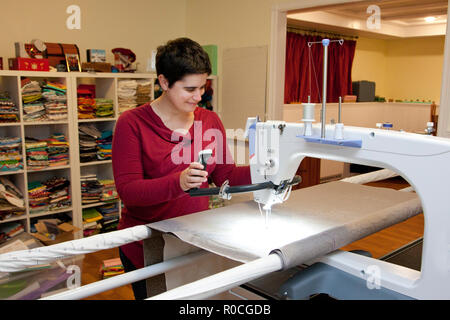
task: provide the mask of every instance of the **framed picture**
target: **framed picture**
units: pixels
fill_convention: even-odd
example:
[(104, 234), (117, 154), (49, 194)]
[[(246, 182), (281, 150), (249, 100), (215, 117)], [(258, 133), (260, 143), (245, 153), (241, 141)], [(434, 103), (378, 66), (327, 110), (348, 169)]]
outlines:
[(81, 67), (78, 54), (65, 54), (67, 67), (67, 71), (70, 72), (81, 72)]

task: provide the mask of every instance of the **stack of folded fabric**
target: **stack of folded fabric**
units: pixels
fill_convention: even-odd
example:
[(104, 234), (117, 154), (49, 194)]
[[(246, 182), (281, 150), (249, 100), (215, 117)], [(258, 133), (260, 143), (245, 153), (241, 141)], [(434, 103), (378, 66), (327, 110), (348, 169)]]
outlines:
[(47, 189), (46, 185), (39, 181), (36, 181), (28, 183), (28, 195), (29, 201), (30, 213), (34, 213), (42, 211), (48, 211), (49, 205), (50, 200), (49, 195), (50, 194)]
[(23, 169), (21, 138), (19, 137), (4, 137), (0, 139), (0, 171), (15, 171)]
[(7, 219), (11, 217), (25, 214), (25, 207), (24, 202), (23, 195), (19, 188), (12, 183), (8, 178), (4, 177), (0, 177), (0, 221)]
[(85, 237), (100, 233), (101, 226), (102, 225), (98, 222), (103, 219), (103, 217), (99, 211), (98, 211), (94, 208), (88, 208), (82, 210), (83, 224), (83, 236)]
[(100, 98), (96, 98), (95, 101), (95, 117), (100, 118), (109, 117), (113, 117), (114, 115), (113, 101), (112, 99)]
[(67, 102), (66, 93), (67, 89), (65, 85), (61, 83), (53, 82), (46, 82), (42, 88), (43, 92), (42, 95), (45, 101), (44, 106), (46, 111), (46, 115), (48, 119), (54, 121), (63, 120), (67, 120), (68, 116), (67, 107)]
[(100, 268), (100, 274), (102, 275), (102, 279), (107, 279), (117, 275), (123, 274), (125, 272), (124, 267), (120, 259), (121, 258), (113, 258), (115, 259), (105, 260)]
[(112, 158), (112, 144), (113, 132), (110, 130), (106, 130), (101, 132), (101, 136), (100, 138), (96, 140), (97, 146), (97, 159), (100, 160), (111, 160)]
[(69, 162), (69, 145), (64, 134), (56, 133), (46, 139), (39, 140), (34, 138), (26, 137), (26, 144), (27, 164), (30, 170), (38, 170), (49, 167), (53, 167), (67, 165)]
[(104, 232), (111, 231), (116, 229), (119, 221), (119, 207), (117, 202), (113, 203), (111, 203), (97, 208), (97, 210), (101, 213), (103, 217), (102, 226), (102, 232)]
[(97, 161), (97, 139), (101, 139), (102, 134), (94, 125), (90, 124), (83, 124), (79, 126), (79, 135), (80, 157), (80, 162), (84, 163), (85, 162)]
[(71, 200), (69, 192), (70, 181), (63, 177), (55, 177), (48, 180), (44, 183), (49, 193), (49, 206), (48, 210), (52, 211), (53, 210), (57, 210), (69, 207), (71, 206)]
[(50, 138), (46, 139), (47, 146), (48, 160), (48, 164), (50, 167), (67, 165), (69, 162), (69, 145), (64, 134), (58, 134), (54, 133)]
[(39, 170), (45, 168), (49, 166), (47, 147), (47, 142), (27, 137), (25, 141), (26, 152), (27, 158), (27, 165), (30, 170)]
[(151, 96), (151, 80), (142, 79), (141, 80), (137, 80), (136, 99), (136, 103), (138, 106), (150, 102)]
[(99, 182), (102, 186), (102, 190), (101, 194), (100, 201), (105, 202), (115, 201), (119, 199), (116, 189), (114, 180), (110, 179), (101, 179), (103, 180), (99, 180)]
[(13, 122), (19, 122), (19, 111), (17, 107), (13, 101), (10, 97), (8, 92), (4, 91), (6, 92), (0, 92), (0, 123)]
[(78, 97), (78, 119), (94, 119), (95, 117), (95, 110), (96, 108), (95, 103), (96, 105), (95, 99), (92, 98)]
[(81, 182), (82, 204), (89, 204), (93, 203), (100, 202), (101, 196), (102, 196), (103, 186), (97, 179), (96, 174), (91, 174), (93, 175), (87, 175), (81, 176), (80, 180)]
[(135, 108), (137, 105), (136, 98), (137, 84), (137, 80), (119, 80), (118, 85), (118, 93), (119, 113), (122, 113), (127, 110)]
[(28, 78), (22, 79), (22, 89), (21, 87), (24, 115), (24, 121), (43, 121), (47, 120), (45, 108), (42, 99), (42, 90), (40, 84), (36, 81), (32, 81)]

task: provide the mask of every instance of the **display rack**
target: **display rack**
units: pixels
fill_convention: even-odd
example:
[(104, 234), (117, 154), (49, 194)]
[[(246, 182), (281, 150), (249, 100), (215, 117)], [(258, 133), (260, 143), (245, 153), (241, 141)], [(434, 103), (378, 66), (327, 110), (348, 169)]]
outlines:
[[(151, 83), (150, 100), (154, 100), (154, 85), (156, 78), (156, 74), (150, 73), (96, 73), (74, 72), (44, 72), (22, 71), (0, 71), (0, 91), (7, 91), (20, 111), (20, 121), (13, 123), (0, 123), (0, 137), (20, 137), (22, 141), (22, 153), (23, 169), (15, 171), (0, 171), (0, 176), (7, 176), (23, 193), (26, 206), (25, 214), (21, 216), (14, 216), (4, 220), (0, 220), (0, 224), (15, 221), (23, 223), (26, 232), (30, 232), (32, 225), (37, 218), (47, 218), (59, 213), (65, 213), (71, 217), (73, 225), (80, 230), (74, 234), (74, 238), (83, 238), (83, 222), (82, 209), (103, 206), (105, 202), (82, 204), (81, 176), (95, 173), (99, 179), (113, 179), (112, 160), (98, 160), (87, 162), (80, 162), (79, 137), (79, 126), (85, 124), (91, 124), (101, 131), (108, 130), (114, 131), (116, 122), (120, 115), (118, 93), (119, 80), (147, 80)], [(67, 120), (57, 121), (36, 121), (30, 122), (24, 121), (24, 112), (21, 91), (21, 81), (25, 78), (41, 81), (45, 79), (60, 82), (66, 85), (67, 104), (68, 110)], [(64, 166), (42, 168), (36, 170), (27, 165), (27, 158), (25, 140), (27, 136), (43, 139), (55, 133), (64, 133), (69, 144), (69, 162)], [(29, 182), (46, 180), (55, 177), (66, 177), (70, 182), (69, 192), (71, 197), (71, 206), (59, 210), (38, 212), (34, 213), (30, 211), (28, 188)], [(78, 104), (77, 89), (80, 84), (93, 84), (96, 88), (96, 98), (104, 98), (113, 100), (113, 115), (105, 118), (83, 119), (78, 119)], [(217, 113), (217, 76), (211, 76), (214, 92), (212, 105)], [(119, 215), (122, 206), (118, 199)]]

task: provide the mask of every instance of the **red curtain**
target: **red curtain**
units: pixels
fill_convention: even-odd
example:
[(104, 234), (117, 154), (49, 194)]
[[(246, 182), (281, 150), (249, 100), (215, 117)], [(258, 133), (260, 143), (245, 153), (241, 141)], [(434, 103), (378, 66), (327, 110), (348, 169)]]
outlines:
[[(311, 36), (288, 32), (287, 35), (286, 52), (285, 87), (285, 103), (303, 102), (307, 102), (309, 94), (313, 103), (320, 103), (322, 99), (323, 75), (323, 44), (313, 44), (309, 49), (308, 42), (320, 42), (323, 38), (319, 36)], [(327, 90), (327, 102), (338, 102), (339, 96), (352, 95), (352, 86), (351, 73), (356, 44), (355, 40), (345, 40), (341, 46), (338, 42), (330, 42), (328, 49)], [(339, 40), (335, 39), (330, 38), (330, 40)]]

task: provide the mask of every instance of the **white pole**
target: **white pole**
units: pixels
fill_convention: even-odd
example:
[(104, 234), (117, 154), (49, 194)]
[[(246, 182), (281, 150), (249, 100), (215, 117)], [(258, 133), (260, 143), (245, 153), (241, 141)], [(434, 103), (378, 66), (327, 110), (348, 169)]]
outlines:
[(260, 277), (271, 272), (277, 271), (282, 269), (283, 265), (281, 258), (278, 254), (271, 254), (267, 256), (213, 275), (176, 288), (155, 296), (149, 298), (148, 300), (163, 300), (186, 299), (204, 299), (233, 288), (239, 285)]
[(96, 282), (74, 289), (40, 299), (41, 300), (78, 300), (112, 289), (134, 282), (149, 278), (179, 267), (196, 262), (198, 260), (206, 255), (211, 255), (213, 254), (203, 250), (196, 252), (149, 266), (130, 272), (107, 279)]
[(340, 181), (345, 182), (347, 182), (357, 184), (362, 184), (388, 179), (394, 177), (399, 176), (399, 174), (395, 172), (388, 169), (382, 169), (380, 170), (379, 170), (346, 178), (340, 180)]
[(95, 252), (102, 250), (114, 248), (132, 242), (146, 239), (151, 236), (151, 228), (144, 225), (137, 226), (117, 231), (113, 231), (108, 233), (96, 235), (86, 238), (63, 242), (58, 244), (26, 250), (23, 250), (0, 254), (0, 272), (18, 272), (28, 267), (46, 263), (74, 256)]
[(328, 39), (323, 39), (322, 42), (324, 51), (323, 62), (323, 89), (322, 96), (323, 96), (322, 100), (321, 121), (321, 138), (325, 140), (325, 136), (326, 114), (326, 110), (327, 88), (327, 77), (328, 55), (328, 47), (330, 40)]

